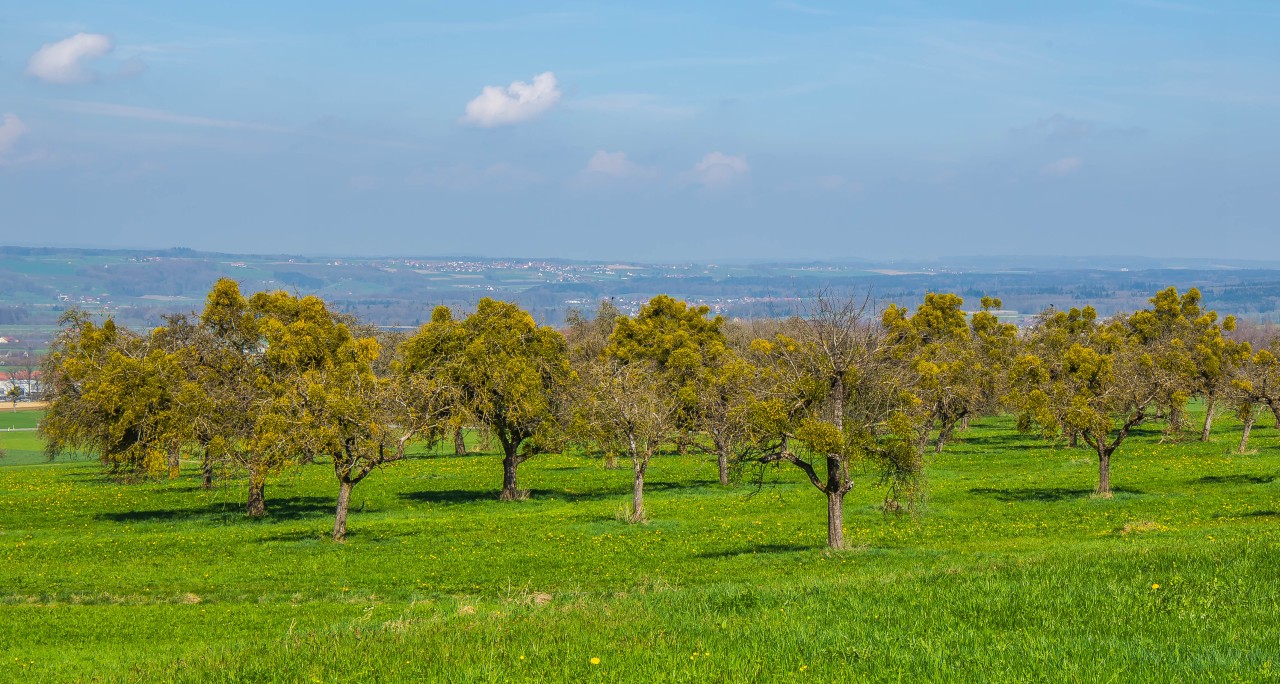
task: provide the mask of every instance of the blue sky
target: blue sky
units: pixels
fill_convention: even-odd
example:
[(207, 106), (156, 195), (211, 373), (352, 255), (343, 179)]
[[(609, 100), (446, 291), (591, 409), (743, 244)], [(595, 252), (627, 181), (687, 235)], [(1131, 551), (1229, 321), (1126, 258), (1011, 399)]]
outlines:
[(1279, 243), (1280, 4), (1268, 1), (1148, 0), (865, 2), (446, 3), (442, 2), (0, 2), (0, 244), (129, 247), (181, 246), (240, 252), (509, 255), (666, 261), (838, 257), (897, 258), (981, 254), (1113, 254), (1272, 258)]

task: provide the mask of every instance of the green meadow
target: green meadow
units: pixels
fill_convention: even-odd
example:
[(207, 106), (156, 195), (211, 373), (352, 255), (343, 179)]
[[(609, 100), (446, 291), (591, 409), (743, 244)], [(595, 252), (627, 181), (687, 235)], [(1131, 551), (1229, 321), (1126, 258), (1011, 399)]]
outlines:
[(89, 460), (43, 461), (36, 432), (6, 430), (35, 425), (37, 412), (0, 414), (0, 526), (0, 681), (123, 681), (230, 682), (471, 681), (1043, 681), (1258, 682), (1280, 680), (1280, 442), (1270, 419), (1255, 429), (1250, 452), (1236, 456), (1240, 424), (1220, 419), (1212, 442), (1161, 439), (1157, 426), (1125, 443), (1113, 462), (1114, 499), (1091, 497), (1098, 472), (1093, 453), (1018, 435), (1008, 419), (981, 420), (928, 464), (928, 496), (916, 516), (885, 516), (875, 475), (862, 475), (848, 500), (846, 526), (853, 551), (825, 552), (825, 499), (791, 469), (744, 470), (742, 483), (725, 489), (717, 483), (711, 458), (663, 455), (651, 465), (646, 500), (650, 523), (628, 526), (617, 515), (630, 496), (630, 469), (607, 470), (599, 459), (573, 453), (535, 457), (519, 470), (530, 500), (500, 503), (501, 460), (491, 453), (460, 457), (427, 450), (372, 475), (355, 489), (348, 542), (329, 542), (337, 483), (325, 464), (288, 472), (267, 485), (269, 517), (253, 522), (243, 516), (244, 480), (230, 472), (203, 491), (194, 462), (179, 479), (120, 485)]

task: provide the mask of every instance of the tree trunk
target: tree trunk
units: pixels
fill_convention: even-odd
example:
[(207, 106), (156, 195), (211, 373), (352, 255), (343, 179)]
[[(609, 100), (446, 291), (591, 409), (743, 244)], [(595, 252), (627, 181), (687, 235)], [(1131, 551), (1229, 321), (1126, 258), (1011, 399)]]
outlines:
[(265, 496), (265, 475), (257, 468), (251, 467), (249, 473), (249, 485), (247, 501), (247, 515), (252, 518), (260, 518), (266, 515)]
[(1242, 435), (1238, 450), (1238, 454), (1245, 454), (1252, 427), (1256, 421), (1257, 415), (1257, 410), (1250, 410), (1246, 416), (1244, 422)]
[(1106, 448), (1102, 448), (1099, 452), (1099, 483), (1097, 491), (1097, 495), (1104, 498), (1112, 498), (1110, 482), (1110, 463), (1111, 451)]
[(333, 531), (333, 540), (336, 542), (344, 542), (347, 530), (347, 518), (349, 509), (350, 497), (353, 485), (350, 481), (340, 481), (340, 487), (336, 509), (335, 521)]
[(966, 414), (961, 421), (960, 429), (963, 431), (969, 430), (970, 424), (970, 416)]
[(504, 441), (504, 452), (503, 467), (504, 471), (503, 488), (500, 496), (500, 500), (517, 500), (521, 498), (521, 493), (518, 488), (517, 473), (519, 462), (517, 455), (518, 446), (509, 444)]
[(465, 435), (463, 430), (460, 426), (454, 429), (453, 438), (455, 455), (460, 456), (467, 456), (467, 451), (465, 441)]
[(212, 488), (213, 484), (213, 465), (212, 458), (206, 453), (203, 459), (202, 468), (202, 488), (207, 490)]
[(728, 470), (729, 458), (729, 448), (719, 439), (714, 439), (717, 456), (717, 461), (719, 478), (721, 486), (728, 486), (729, 482), (729, 474)]
[(1216, 411), (1216, 398), (1211, 395), (1206, 400), (1206, 413), (1200, 441), (1205, 442), (1209, 442), (1212, 425)]
[(605, 451), (604, 462), (604, 467), (609, 470), (618, 469), (618, 463), (617, 452), (612, 449), (608, 449)]
[(1074, 448), (1078, 447), (1079, 439), (1079, 432), (1075, 430), (1069, 430), (1069, 447)]
[(843, 526), (843, 503), (844, 493), (840, 491), (827, 491), (828, 503), (828, 548), (832, 550), (845, 550), (845, 544)]
[(168, 457), (168, 475), (169, 479), (176, 479), (180, 473), (180, 450), (176, 448), (169, 450)]
[(935, 443), (934, 454), (941, 454), (945, 443), (949, 440), (953, 430), (952, 426), (945, 423), (940, 426), (939, 434)]
[(643, 496), (645, 472), (647, 463), (644, 458), (638, 455), (633, 455), (634, 469), (633, 494), (632, 509), (628, 521), (631, 523), (639, 523), (645, 520), (643, 504)]

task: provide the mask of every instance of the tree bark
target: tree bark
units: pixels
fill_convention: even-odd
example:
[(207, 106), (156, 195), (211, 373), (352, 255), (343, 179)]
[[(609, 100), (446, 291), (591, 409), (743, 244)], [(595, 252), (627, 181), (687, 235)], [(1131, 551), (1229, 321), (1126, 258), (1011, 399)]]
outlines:
[(265, 475), (257, 468), (251, 467), (249, 471), (249, 485), (247, 501), (247, 515), (252, 518), (260, 518), (266, 515), (265, 496)]
[(828, 507), (828, 548), (832, 550), (845, 550), (845, 544), (843, 526), (843, 505), (844, 491), (827, 491)]
[(176, 479), (180, 473), (180, 450), (175, 448), (168, 451), (168, 475), (169, 479)]
[(952, 429), (945, 424), (940, 427), (938, 436), (935, 443), (934, 452), (936, 454), (941, 454), (944, 446), (951, 434)]
[(1079, 432), (1075, 430), (1069, 430), (1069, 447), (1074, 448), (1078, 447), (1079, 439)]
[(347, 520), (351, 493), (353, 485), (350, 481), (340, 481), (340, 488), (336, 508), (335, 521), (333, 531), (333, 540), (336, 542), (344, 542), (347, 530)]
[(521, 498), (521, 493), (518, 488), (517, 473), (519, 462), (517, 454), (517, 446), (504, 443), (504, 452), (503, 467), (504, 471), (502, 491), (500, 495), (500, 500), (517, 500)]
[(1206, 413), (1201, 435), (1200, 442), (1206, 442), (1210, 441), (1210, 436), (1212, 425), (1216, 411), (1216, 398), (1211, 395), (1206, 399)]
[(202, 468), (202, 488), (207, 490), (212, 488), (213, 484), (213, 465), (212, 458), (206, 453), (203, 459)]
[(718, 438), (714, 440), (717, 454), (717, 461), (719, 478), (721, 486), (728, 486), (729, 482), (728, 464), (729, 462), (729, 450), (726, 444)]
[(465, 435), (463, 430), (460, 426), (454, 429), (453, 438), (455, 455), (460, 456), (467, 456), (467, 450), (465, 442)]
[(606, 449), (604, 459), (604, 467), (609, 470), (618, 469), (618, 460), (616, 451), (612, 449)]
[(1112, 496), (1110, 481), (1110, 461), (1111, 453), (1110, 449), (1104, 448), (1099, 451), (1099, 483), (1097, 491), (1097, 495), (1104, 498), (1111, 498)]
[(629, 518), (629, 523), (639, 523), (645, 520), (643, 504), (643, 496), (645, 472), (647, 464), (645, 459), (641, 456), (637, 454), (633, 454), (634, 467), (633, 494), (632, 509)]
[(1257, 415), (1257, 410), (1250, 410), (1244, 421), (1242, 435), (1238, 450), (1238, 454), (1245, 454), (1252, 427), (1256, 421)]
[(970, 424), (970, 416), (966, 414), (962, 419), (960, 428), (963, 432), (969, 430)]

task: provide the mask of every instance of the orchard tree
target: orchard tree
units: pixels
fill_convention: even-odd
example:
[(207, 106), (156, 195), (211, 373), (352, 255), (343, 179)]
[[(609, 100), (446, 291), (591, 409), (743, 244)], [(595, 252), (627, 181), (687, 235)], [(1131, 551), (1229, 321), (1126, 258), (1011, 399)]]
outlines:
[(1008, 402), (1018, 415), (1018, 427), (1024, 431), (1038, 430), (1046, 436), (1055, 437), (1065, 432), (1077, 432), (1097, 454), (1099, 469), (1098, 496), (1111, 497), (1110, 464), (1113, 456), (1136, 426), (1157, 419), (1162, 410), (1179, 411), (1188, 399), (1189, 370), (1183, 344), (1175, 338), (1145, 334), (1135, 329), (1148, 319), (1147, 310), (1127, 319), (1117, 318), (1101, 323), (1089, 308), (1067, 312), (1046, 311), (1030, 334), (1026, 350), (1013, 364)]
[(753, 450), (751, 408), (762, 388), (761, 377), (762, 370), (733, 350), (727, 350), (708, 361), (703, 372), (703, 379), (698, 388), (696, 411), (696, 424), (711, 440), (716, 457), (720, 484), (726, 486), (730, 484), (730, 468)]
[(405, 371), (436, 376), (453, 388), (458, 408), (488, 430), (499, 441), (503, 451), (503, 500), (521, 499), (526, 494), (518, 488), (518, 466), (537, 452), (548, 450), (558, 443), (571, 374), (564, 337), (552, 328), (538, 326), (531, 316), (514, 304), (482, 298), (476, 312), (457, 322), (446, 307), (437, 307), (430, 320), (401, 349)]
[(618, 317), (603, 354), (622, 363), (650, 363), (679, 403), (678, 421), (681, 432), (678, 444), (682, 452), (692, 433), (698, 429), (698, 398), (706, 383), (708, 366), (716, 364), (727, 348), (723, 331), (724, 321), (719, 315), (709, 319), (710, 309), (706, 306), (692, 306), (666, 295), (658, 295), (643, 306), (635, 317)]
[(1232, 380), (1224, 396), (1235, 409), (1236, 416), (1244, 423), (1238, 453), (1245, 453), (1252, 430), (1263, 408), (1269, 409), (1276, 421), (1276, 426), (1280, 427), (1280, 355), (1279, 345), (1273, 342), (1270, 349), (1261, 349), (1257, 353), (1247, 354), (1242, 362), (1235, 368)]
[(330, 457), (339, 487), (332, 538), (339, 543), (345, 539), (352, 490), (375, 469), (403, 458), (411, 439), (435, 437), (444, 425), (445, 409), (442, 387), (428, 377), (379, 377), (374, 370), (381, 348), (375, 337), (358, 337), (317, 298), (272, 293), (256, 303), (272, 315), (263, 322), (266, 364), (275, 379), (271, 400), (264, 405), (256, 426), (256, 449), (263, 453), (278, 453), (281, 461), (299, 454)]
[[(1201, 291), (1192, 287), (1180, 296), (1176, 288), (1170, 287), (1163, 290), (1150, 299), (1151, 308), (1135, 312), (1129, 319), (1129, 326), (1135, 336), (1165, 365), (1178, 365), (1187, 369), (1189, 393), (1202, 397), (1205, 407), (1205, 416), (1200, 437), (1201, 441), (1208, 442), (1219, 402), (1230, 386), (1234, 368), (1243, 362), (1249, 347), (1222, 334), (1236, 330), (1236, 319), (1229, 315), (1219, 324), (1217, 311), (1203, 309)], [(1172, 400), (1169, 407), (1171, 430), (1176, 430), (1183, 414), (1182, 407)]]
[(886, 510), (898, 510), (903, 502), (911, 506), (920, 490), (923, 465), (921, 433), (928, 431), (928, 415), (922, 400), (911, 392), (914, 382), (911, 372), (883, 342), (879, 331), (867, 314), (867, 303), (849, 297), (835, 298), (825, 294), (817, 297), (807, 317), (790, 321), (785, 332), (769, 340), (757, 340), (752, 347), (768, 370), (771, 388), (752, 407), (754, 430), (767, 443), (761, 463), (791, 463), (804, 472), (811, 484), (827, 497), (829, 549), (844, 550), (843, 501), (854, 485), (850, 470), (856, 465), (876, 467), (889, 486), (885, 501)]
[(83, 310), (67, 311), (43, 367), (49, 406), (39, 428), (50, 458), (63, 451), (72, 450), (94, 453), (111, 472), (134, 476), (157, 473), (172, 466), (171, 455), (180, 446), (182, 421), (177, 420), (174, 389), (179, 382), (180, 370), (172, 357), (151, 339), (127, 331), (108, 319), (98, 326)]
[(1002, 387), (998, 380), (1004, 373), (1009, 350), (1016, 344), (1016, 327), (999, 321), (991, 311), (1001, 306), (1000, 299), (982, 298), (982, 309), (970, 318), (962, 311), (963, 299), (954, 294), (928, 293), (913, 315), (897, 305), (888, 307), (881, 318), (895, 354), (912, 369), (918, 381), (915, 391), (924, 403), (928, 422), (938, 425), (934, 451), (938, 454), (959, 426), (973, 416), (995, 409)]
[(574, 425), (587, 430), (586, 438), (611, 446), (615, 445), (628, 455), (633, 464), (633, 497), (627, 515), (628, 522), (635, 523), (646, 521), (643, 497), (645, 479), (651, 459), (663, 443), (670, 440), (678, 429), (677, 420), (680, 404), (650, 362), (623, 363), (607, 356), (579, 363), (575, 380), (581, 388), (577, 394)]
[(12, 406), (12, 410), (16, 412), (16, 406), (19, 400), (24, 394), (23, 390), (18, 384), (12, 384), (4, 395), (11, 400)]

